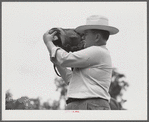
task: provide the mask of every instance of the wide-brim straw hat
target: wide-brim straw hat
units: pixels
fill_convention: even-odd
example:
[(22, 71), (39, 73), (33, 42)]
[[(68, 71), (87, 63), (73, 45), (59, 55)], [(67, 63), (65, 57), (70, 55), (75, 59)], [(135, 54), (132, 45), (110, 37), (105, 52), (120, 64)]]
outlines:
[(89, 17), (88, 17), (86, 21), (86, 25), (84, 25), (80, 26), (75, 29), (77, 32), (82, 33), (86, 30), (95, 29), (109, 31), (110, 35), (113, 35), (118, 33), (119, 31), (119, 29), (115, 28), (117, 27), (109, 26), (109, 22), (108, 18), (100, 15), (93, 15)]

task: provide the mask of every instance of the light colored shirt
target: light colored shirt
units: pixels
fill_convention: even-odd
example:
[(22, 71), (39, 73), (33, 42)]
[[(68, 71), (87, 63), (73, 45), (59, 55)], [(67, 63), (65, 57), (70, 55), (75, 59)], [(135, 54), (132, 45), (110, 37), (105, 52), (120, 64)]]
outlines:
[(100, 97), (105, 99), (110, 100), (109, 89), (111, 83), (112, 71), (112, 65), (111, 60), (110, 53), (106, 47), (105, 45), (101, 46), (92, 46), (82, 50), (74, 52), (69, 52), (69, 53), (62, 49), (58, 47), (54, 47), (51, 52), (51, 58), (55, 58), (55, 62), (59, 65), (63, 67), (72, 67), (75, 69), (72, 71), (68, 70), (64, 70), (66, 71), (64, 78), (69, 84), (68, 88), (67, 97), (74, 98), (85, 98)]

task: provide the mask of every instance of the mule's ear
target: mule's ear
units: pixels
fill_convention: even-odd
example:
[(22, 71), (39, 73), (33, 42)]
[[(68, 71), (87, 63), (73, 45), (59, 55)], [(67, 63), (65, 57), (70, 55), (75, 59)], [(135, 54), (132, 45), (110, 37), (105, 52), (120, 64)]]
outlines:
[(60, 32), (59, 36), (61, 40), (62, 46), (66, 45), (65, 44), (66, 41), (67, 43), (67, 36), (65, 31), (66, 30), (62, 28), (58, 28)]

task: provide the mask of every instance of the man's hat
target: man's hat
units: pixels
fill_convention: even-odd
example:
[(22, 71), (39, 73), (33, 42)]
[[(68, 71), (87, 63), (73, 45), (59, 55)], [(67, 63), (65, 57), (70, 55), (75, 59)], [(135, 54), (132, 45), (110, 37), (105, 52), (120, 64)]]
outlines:
[(89, 17), (88, 17), (86, 21), (86, 25), (83, 25), (76, 28), (75, 30), (80, 33), (83, 33), (85, 30), (94, 29), (102, 30), (109, 31), (110, 35), (112, 35), (117, 33), (120, 31), (116, 28), (111, 26), (109, 26), (108, 20), (109, 19), (103, 16), (97, 15), (93, 15)]

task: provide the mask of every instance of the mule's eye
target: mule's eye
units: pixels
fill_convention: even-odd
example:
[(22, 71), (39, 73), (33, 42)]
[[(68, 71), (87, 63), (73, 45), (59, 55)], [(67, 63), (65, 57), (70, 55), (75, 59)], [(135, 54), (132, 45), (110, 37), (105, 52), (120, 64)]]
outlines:
[(84, 40), (85, 38), (85, 34), (83, 34), (82, 36), (81, 34), (81, 39)]

